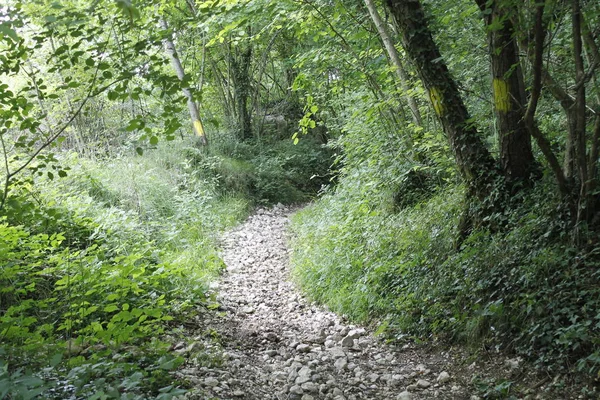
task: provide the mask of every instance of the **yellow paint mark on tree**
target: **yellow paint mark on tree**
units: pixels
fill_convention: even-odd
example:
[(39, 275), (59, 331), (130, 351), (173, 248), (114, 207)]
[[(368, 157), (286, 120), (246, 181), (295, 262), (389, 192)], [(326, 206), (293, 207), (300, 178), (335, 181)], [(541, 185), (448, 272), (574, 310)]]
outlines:
[(194, 120), (193, 123), (196, 133), (199, 137), (204, 136), (204, 131), (202, 123), (198, 120)]
[(507, 82), (503, 79), (499, 78), (493, 78), (493, 88), (495, 107), (497, 111), (506, 113), (510, 111), (511, 107), (510, 97), (509, 90), (509, 86)]
[(430, 98), (435, 111), (440, 118), (445, 112), (445, 108), (443, 102), (443, 96), (441, 91), (436, 87), (432, 87), (429, 91)]

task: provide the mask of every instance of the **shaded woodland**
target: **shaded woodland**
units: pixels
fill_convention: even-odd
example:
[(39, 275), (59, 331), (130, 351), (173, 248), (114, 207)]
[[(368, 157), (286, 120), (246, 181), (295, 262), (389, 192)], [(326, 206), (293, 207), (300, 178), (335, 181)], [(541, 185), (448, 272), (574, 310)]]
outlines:
[(256, 205), (309, 203), (293, 219), (292, 261), (295, 277), (309, 297), (361, 323), (375, 324), (389, 340), (470, 345), (474, 353), (491, 350), (522, 357), (541, 371), (563, 374), (565, 382), (583, 382), (585, 396), (600, 376), (600, 191), (599, 178), (600, 114), (600, 3), (592, 0), (283, 0), (48, 1), (24, 2), (9, 0), (0, 10), (0, 398), (62, 398), (55, 391), (62, 381), (85, 398), (171, 398), (185, 392), (185, 385), (170, 378), (183, 361), (169, 349), (182, 324), (198, 316), (197, 307), (218, 308), (209, 286), (224, 267), (218, 251), (218, 235), (243, 220)]

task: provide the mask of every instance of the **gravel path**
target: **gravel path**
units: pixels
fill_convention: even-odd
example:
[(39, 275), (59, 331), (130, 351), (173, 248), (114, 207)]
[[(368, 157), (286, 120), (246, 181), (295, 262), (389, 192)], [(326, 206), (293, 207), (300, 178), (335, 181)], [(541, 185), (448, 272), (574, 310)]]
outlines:
[(268, 210), (260, 209), (242, 225), (225, 235), (222, 241), (223, 257), (228, 268), (218, 287), (219, 316), (208, 324), (217, 331), (212, 333), (222, 347), (219, 362), (187, 369), (181, 372), (197, 385), (195, 392), (186, 398), (241, 399), (296, 399), (300, 400), (325, 399), (344, 400), (367, 399), (470, 399), (465, 383), (445, 371), (453, 358), (445, 353), (425, 354), (409, 346), (397, 347), (382, 344), (365, 328), (346, 324), (335, 314), (306, 301), (289, 279), (288, 252), (285, 232), (291, 210), (283, 207), (276, 207)]

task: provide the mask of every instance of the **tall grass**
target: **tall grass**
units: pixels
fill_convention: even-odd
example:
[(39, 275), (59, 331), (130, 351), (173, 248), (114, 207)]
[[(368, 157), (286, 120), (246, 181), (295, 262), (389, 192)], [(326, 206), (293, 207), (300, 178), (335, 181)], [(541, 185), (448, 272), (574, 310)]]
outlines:
[[(0, 317), (0, 391), (18, 399), (33, 389), (47, 393), (60, 376), (74, 386), (80, 396), (99, 396), (126, 391), (133, 398), (139, 399), (160, 393), (163, 399), (180, 393), (170, 382), (168, 371), (182, 362), (167, 351), (168, 347), (160, 338), (169, 331), (170, 321), (190, 318), (207, 299), (208, 284), (223, 267), (217, 251), (217, 238), (223, 231), (247, 216), (249, 202), (244, 198), (219, 194), (214, 184), (201, 176), (186, 156), (187, 143), (164, 143), (141, 157), (134, 153), (92, 160), (64, 153), (61, 164), (70, 168), (68, 178), (49, 180), (38, 179), (35, 186), (21, 187), (8, 204), (1, 219), (0, 264), (11, 267), (0, 270), (0, 282), (4, 288), (0, 296), (3, 313)], [(29, 369), (28, 382), (37, 384), (20, 385), (23, 366)]]
[(506, 216), (506, 226), (495, 232), (476, 230), (457, 250), (455, 239), (463, 201), (462, 189), (450, 186), (416, 205), (393, 211), (386, 206), (385, 195), (365, 194), (364, 186), (346, 175), (338, 189), (296, 215), (293, 222), (294, 233), (292, 262), (296, 277), (306, 292), (315, 299), (356, 320), (380, 323), (381, 330), (396, 338), (437, 339), (492, 347), (525, 356), (541, 368), (565, 372), (583, 371), (583, 376), (596, 377), (600, 370), (600, 316), (597, 312), (600, 302), (600, 253), (596, 236), (590, 233), (587, 244), (575, 246), (567, 233), (559, 201), (551, 195), (551, 187), (541, 184), (517, 201), (521, 204)]

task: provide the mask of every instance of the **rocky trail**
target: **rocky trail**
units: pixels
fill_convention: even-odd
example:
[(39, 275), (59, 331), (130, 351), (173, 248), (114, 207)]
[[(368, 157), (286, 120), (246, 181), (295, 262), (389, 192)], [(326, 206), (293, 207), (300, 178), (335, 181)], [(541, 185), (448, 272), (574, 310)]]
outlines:
[[(344, 400), (371, 399), (479, 399), (468, 390), (472, 385), (465, 376), (476, 374), (476, 362), (467, 367), (465, 361), (457, 360), (458, 355), (440, 351), (427, 352), (411, 345), (397, 346), (384, 344), (367, 329), (346, 323), (337, 315), (307, 301), (290, 280), (286, 239), (286, 228), (291, 210), (283, 207), (259, 210), (242, 225), (222, 238), (223, 258), (228, 268), (218, 285), (219, 313), (207, 313), (204, 323), (211, 327), (210, 333), (219, 346), (218, 354), (209, 364), (197, 359), (180, 372), (181, 377), (192, 382), (197, 387), (185, 397), (191, 399), (291, 399), (306, 400), (321, 399)], [(463, 365), (463, 372), (458, 372), (456, 364)], [(182, 352), (191, 351), (189, 346)]]

